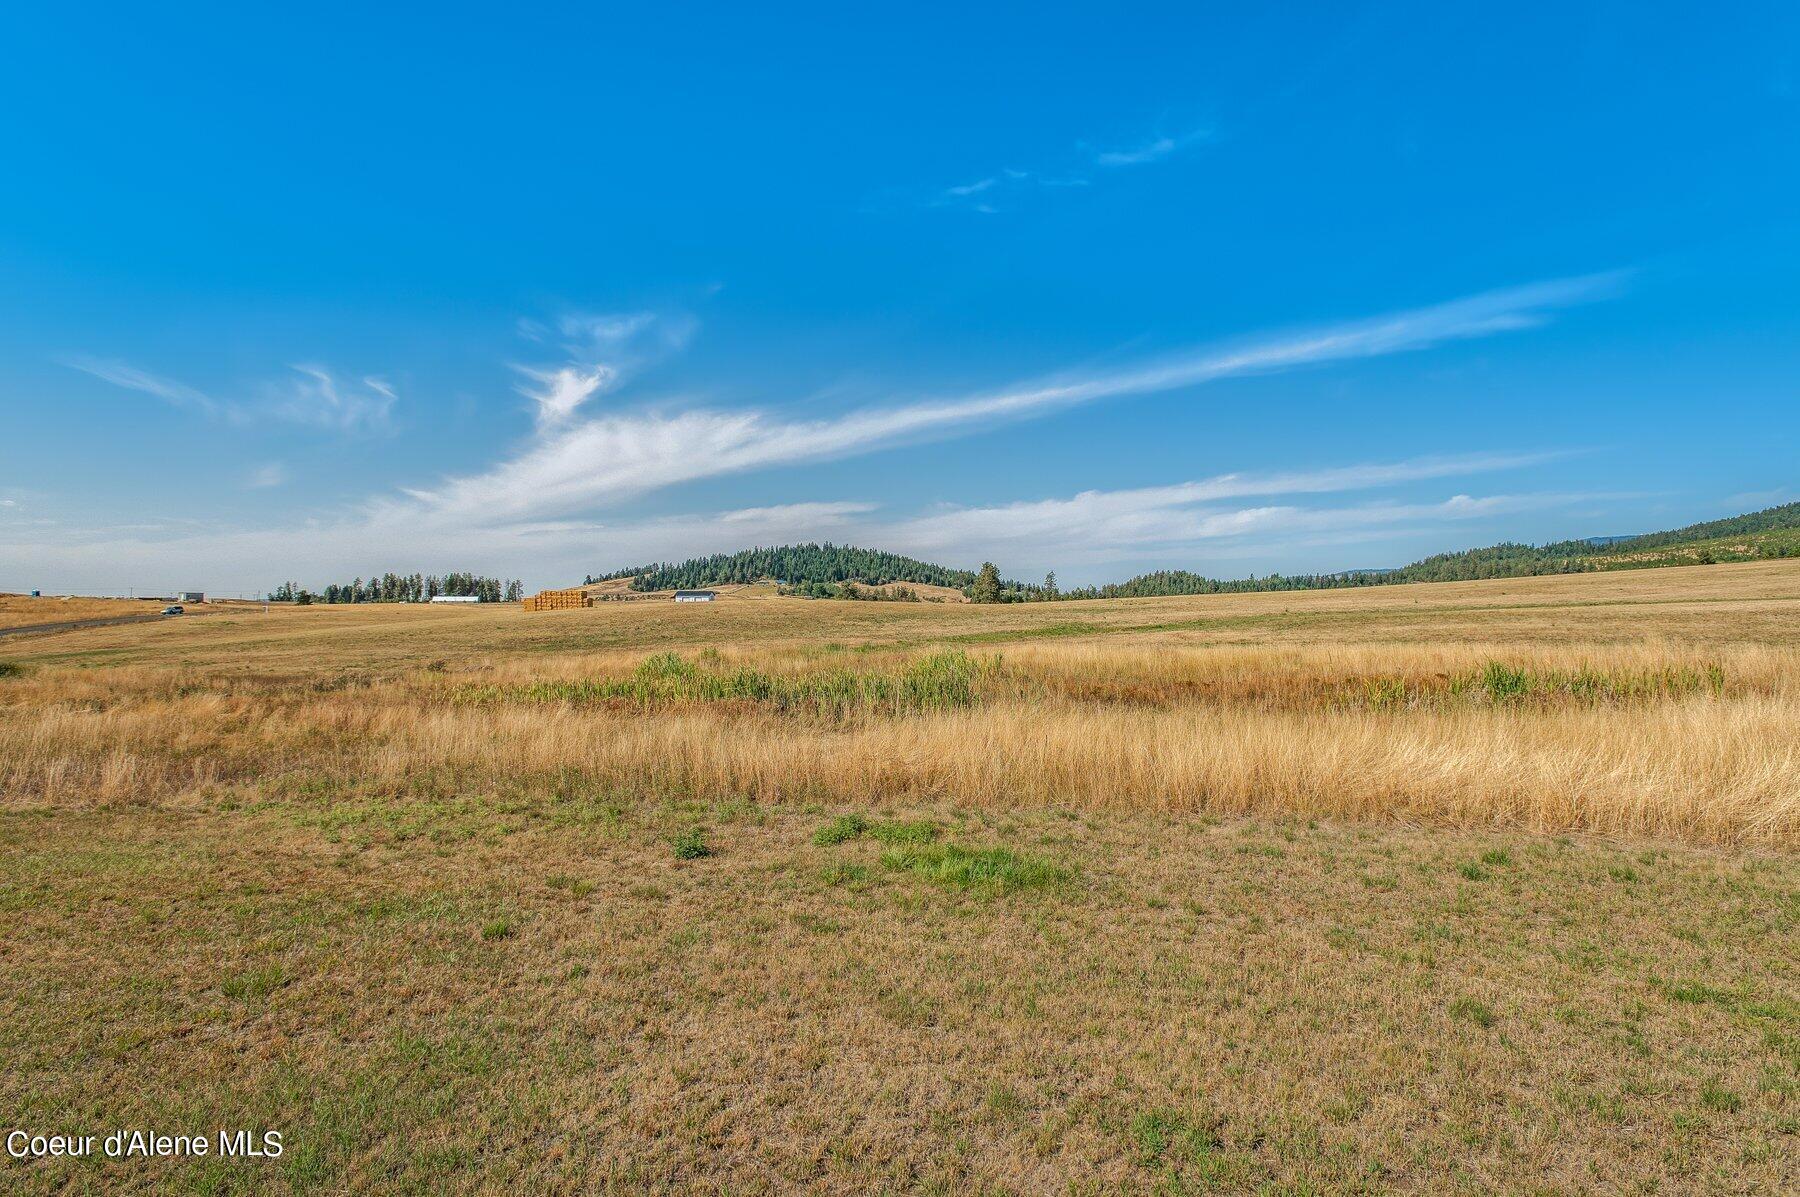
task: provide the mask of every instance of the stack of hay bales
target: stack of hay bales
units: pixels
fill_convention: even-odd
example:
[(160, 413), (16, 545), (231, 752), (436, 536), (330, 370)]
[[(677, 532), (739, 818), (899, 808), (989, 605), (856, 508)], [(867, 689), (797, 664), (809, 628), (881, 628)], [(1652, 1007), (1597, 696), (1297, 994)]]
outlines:
[(591, 598), (587, 592), (579, 588), (571, 589), (545, 590), (523, 600), (523, 609), (527, 611), (542, 611), (584, 608), (592, 605)]

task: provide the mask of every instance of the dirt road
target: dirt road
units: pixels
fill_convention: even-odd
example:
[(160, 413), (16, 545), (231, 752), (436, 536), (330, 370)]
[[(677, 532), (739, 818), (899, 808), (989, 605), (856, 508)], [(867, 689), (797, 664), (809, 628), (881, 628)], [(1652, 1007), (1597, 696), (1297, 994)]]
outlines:
[(157, 614), (145, 614), (48, 623), (31, 624), (14, 627), (0, 628), (0, 637), (32, 634), (61, 632), (160, 620), (174, 617)]

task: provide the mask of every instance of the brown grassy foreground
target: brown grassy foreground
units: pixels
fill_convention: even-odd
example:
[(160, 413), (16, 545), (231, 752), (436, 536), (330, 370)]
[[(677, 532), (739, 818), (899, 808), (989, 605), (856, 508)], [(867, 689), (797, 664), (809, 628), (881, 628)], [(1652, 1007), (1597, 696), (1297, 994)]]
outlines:
[(0, 1125), (53, 1133), (281, 1128), (289, 1152), (271, 1163), (0, 1162), (0, 1184), (28, 1191), (920, 1191), (1779, 1191), (1800, 1185), (1800, 564), (1779, 563), (1383, 590), (986, 608), (752, 599), (700, 609), (632, 602), (533, 616), (510, 610), (302, 609), (78, 632), (0, 646)]

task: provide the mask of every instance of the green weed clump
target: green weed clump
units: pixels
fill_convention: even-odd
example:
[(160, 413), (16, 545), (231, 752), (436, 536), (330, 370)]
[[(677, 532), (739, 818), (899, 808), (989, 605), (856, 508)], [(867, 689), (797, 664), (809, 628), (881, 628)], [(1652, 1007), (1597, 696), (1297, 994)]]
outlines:
[(893, 669), (860, 671), (843, 669), (797, 675), (773, 674), (752, 668), (725, 669), (717, 665), (716, 653), (711, 660), (689, 661), (670, 651), (647, 657), (628, 678), (536, 682), (519, 686), (469, 686), (455, 692), (459, 703), (514, 701), (537, 703), (622, 703), (650, 707), (689, 703), (743, 703), (782, 711), (841, 717), (862, 713), (890, 714), (971, 708), (979, 703), (981, 683), (999, 669), (997, 660), (980, 660), (958, 650), (932, 654)]
[(838, 845), (860, 837), (868, 828), (868, 821), (859, 814), (851, 814), (838, 817), (817, 829), (813, 836), (813, 843), (822, 847)]
[(680, 860), (693, 860), (700, 859), (713, 855), (713, 849), (705, 842), (704, 829), (695, 825), (672, 837), (671, 844), (675, 857)]
[(1401, 678), (1373, 678), (1365, 681), (1365, 700), (1370, 708), (1378, 710), (1389, 710), (1398, 709), (1407, 705), (1410, 699), (1407, 683)]
[(1433, 709), (1472, 703), (1501, 707), (1563, 703), (1590, 705), (1652, 702), (1704, 694), (1723, 695), (1727, 681), (1722, 667), (1714, 663), (1641, 669), (1617, 668), (1535, 669), (1489, 660), (1480, 670), (1432, 678), (1372, 677), (1341, 684), (1339, 704), (1377, 711), (1397, 711), (1414, 708)]
[(1498, 661), (1489, 661), (1484, 668), (1479, 680), (1479, 687), (1489, 700), (1497, 704), (1519, 700), (1530, 692), (1532, 678), (1526, 670), (1511, 668)]
[(892, 848), (882, 854), (881, 863), (891, 870), (909, 871), (931, 882), (949, 887), (998, 894), (1057, 886), (1068, 881), (1072, 875), (1070, 871), (1041, 858), (1016, 853), (1004, 848), (971, 849), (952, 844), (915, 844)]

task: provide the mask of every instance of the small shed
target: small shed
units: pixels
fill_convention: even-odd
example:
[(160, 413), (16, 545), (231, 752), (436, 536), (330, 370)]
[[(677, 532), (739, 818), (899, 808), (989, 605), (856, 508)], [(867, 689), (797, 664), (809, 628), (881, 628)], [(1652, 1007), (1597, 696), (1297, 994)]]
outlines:
[(194, 591), (186, 591), (180, 593), (180, 601), (184, 603), (200, 604), (206, 601), (204, 592)]
[(711, 590), (677, 590), (674, 595), (674, 601), (679, 603), (686, 602), (713, 602), (716, 598), (716, 592)]

